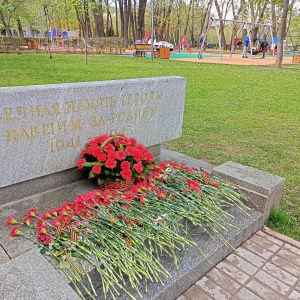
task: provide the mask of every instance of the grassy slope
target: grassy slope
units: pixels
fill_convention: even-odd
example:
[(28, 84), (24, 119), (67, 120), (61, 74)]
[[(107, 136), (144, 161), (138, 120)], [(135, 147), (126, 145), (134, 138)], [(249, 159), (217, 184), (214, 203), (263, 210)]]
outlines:
[(7, 86), (103, 80), (173, 75), (183, 76), (187, 78), (187, 85), (183, 132), (182, 138), (168, 143), (170, 148), (217, 165), (230, 160), (257, 168), (287, 178), (282, 203), (282, 208), (291, 220), (296, 222), (287, 222), (287, 226), (281, 226), (278, 230), (285, 234), (300, 240), (300, 202), (300, 133), (299, 129), (300, 119), (299, 71), (248, 66), (235, 66), (215, 64), (202, 64), (176, 61), (160, 60), (156, 59), (152, 63), (150, 59), (141, 58), (95, 55), (89, 57), (89, 63), (85, 65), (83, 55), (53, 53), (52, 61), (46, 53), (37, 54), (0, 54), (0, 86)]

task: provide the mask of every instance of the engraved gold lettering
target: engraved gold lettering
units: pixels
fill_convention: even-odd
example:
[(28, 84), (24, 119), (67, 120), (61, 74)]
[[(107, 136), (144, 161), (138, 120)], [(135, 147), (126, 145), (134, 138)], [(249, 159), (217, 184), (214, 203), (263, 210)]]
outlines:
[(43, 135), (53, 135), (55, 134), (54, 130), (54, 126), (53, 122), (49, 124), (43, 124), (42, 126), (43, 130), (42, 128)]
[(134, 115), (135, 119), (140, 119), (141, 117), (141, 109), (137, 109), (134, 111)]
[(105, 125), (105, 123), (104, 119), (102, 115), (101, 115), (98, 117), (92, 116), (91, 119), (91, 124), (90, 122), (91, 127), (94, 127), (101, 126)]
[(71, 130), (79, 130), (81, 126), (81, 119), (76, 120), (78, 121), (72, 120), (71, 121)]
[(115, 113), (112, 113), (111, 116), (111, 122), (114, 123), (118, 117), (119, 116)]
[(24, 119), (26, 119), (27, 115), (26, 107), (17, 107), (17, 111), (18, 115), (19, 115)]
[(101, 109), (102, 107), (103, 109), (103, 99), (101, 98), (100, 98), (96, 99), (96, 101), (97, 107)]
[(5, 108), (5, 120), (8, 121), (12, 121), (16, 119), (16, 117), (14, 116), (12, 116), (12, 108)]
[(57, 129), (58, 133), (65, 132), (67, 132), (67, 122), (65, 121), (63, 122), (58, 122), (57, 127)]
[(164, 98), (164, 92), (162, 91), (153, 91), (149, 93), (124, 94), (121, 97), (121, 102), (122, 106), (126, 106), (139, 105), (149, 102), (162, 101)]
[(41, 115), (45, 116), (46, 115), (51, 116), (51, 113), (49, 107), (46, 105), (44, 105), (43, 108), (43, 114)]
[(30, 136), (26, 129), (24, 128), (22, 128), (20, 132), (20, 133), (19, 137), (20, 135), (20, 140), (27, 138), (31, 137)]
[(95, 108), (95, 103), (93, 98), (92, 100), (88, 101), (90, 100), (86, 100), (86, 106), (88, 110), (96, 109)]
[(116, 107), (117, 103), (116, 99), (114, 97), (110, 96), (106, 97), (105, 98), (105, 103), (107, 108), (112, 107)]
[(34, 118), (36, 114), (39, 118), (41, 115), (40, 105), (35, 105), (37, 106), (30, 106), (30, 109), (31, 117)]
[(83, 102), (81, 101), (78, 102), (77, 110), (75, 111), (84, 111), (85, 110), (85, 106)]
[(66, 102), (67, 108), (67, 113), (75, 112), (75, 105), (74, 101), (68, 101)]
[(33, 138), (39, 135), (39, 131), (37, 126), (30, 126), (30, 137)]
[(54, 102), (52, 106), (53, 110), (53, 114), (56, 115), (60, 115), (61, 114), (61, 110), (60, 105), (57, 101), (55, 104)]
[(164, 92), (162, 91), (160, 91), (156, 93), (156, 99), (159, 100), (163, 100), (164, 98)]
[(75, 137), (72, 137), (68, 140), (61, 140), (51, 141), (50, 144), (50, 152), (53, 153), (57, 151), (58, 152), (65, 150), (68, 148), (70, 148), (81, 147), (81, 143), (80, 136)]
[(17, 141), (17, 137), (16, 130), (14, 127), (13, 129), (9, 130), (6, 131), (7, 136), (7, 140), (8, 142)]

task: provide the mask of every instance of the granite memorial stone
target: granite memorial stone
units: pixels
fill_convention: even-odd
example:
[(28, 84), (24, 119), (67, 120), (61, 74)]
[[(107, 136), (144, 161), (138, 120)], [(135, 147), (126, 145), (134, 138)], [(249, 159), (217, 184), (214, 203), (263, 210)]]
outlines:
[(69, 169), (74, 168), (80, 152), (87, 141), (99, 135), (123, 133), (128, 136), (134, 137), (141, 143), (148, 147), (180, 137), (182, 128), (186, 81), (184, 77), (164, 77), (96, 82), (58, 84), (20, 87), (8, 87), (0, 88), (0, 140), (1, 144), (0, 155), (0, 189), (18, 183)]

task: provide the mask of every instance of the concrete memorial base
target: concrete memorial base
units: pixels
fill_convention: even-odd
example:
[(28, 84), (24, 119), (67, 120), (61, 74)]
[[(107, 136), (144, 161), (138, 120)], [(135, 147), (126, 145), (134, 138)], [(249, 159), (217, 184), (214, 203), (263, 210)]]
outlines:
[(270, 212), (272, 208), (279, 208), (285, 180), (284, 178), (246, 166), (229, 161), (212, 169), (212, 174), (218, 177), (226, 180), (236, 185), (252, 200), (251, 207), (264, 215), (264, 222), (268, 219)]
[[(70, 286), (62, 273), (51, 259), (43, 256), (38, 252), (37, 247), (23, 237), (16, 237), (12, 239), (9, 235), (9, 229), (6, 223), (7, 216), (14, 215), (21, 218), (28, 209), (34, 207), (40, 211), (59, 206), (61, 202), (74, 200), (77, 195), (89, 191), (95, 188), (92, 182), (85, 180), (75, 182), (43, 193), (28, 197), (20, 201), (9, 203), (1, 207), (0, 216), (0, 241), (5, 257), (0, 265), (1, 280), (0, 285), (0, 298), (5, 300), (26, 299), (52, 300), (63, 299), (79, 299), (77, 294)], [(204, 254), (203, 256), (196, 247), (187, 247), (179, 253), (180, 262), (179, 269), (175, 265), (172, 258), (164, 256), (161, 261), (173, 277), (163, 279), (164, 285), (157, 283), (148, 283), (147, 288), (141, 280), (141, 291), (144, 299), (168, 300), (175, 299), (218, 263), (263, 226), (263, 215), (259, 212), (251, 210), (247, 214), (234, 207), (227, 211), (233, 216), (227, 222), (236, 226), (220, 232), (231, 246), (227, 246), (214, 235), (210, 235), (198, 227), (192, 227), (191, 235)], [(209, 166), (204, 162), (195, 159), (166, 149), (161, 149), (161, 160), (172, 160), (178, 162), (183, 162), (191, 166), (203, 167), (209, 170)], [(123, 292), (117, 299), (129, 299)], [(99, 299), (104, 299), (99, 287)], [(138, 295), (129, 289), (138, 299)], [(96, 274), (93, 280), (98, 280)], [(42, 285), (38, 283), (42, 280)]]

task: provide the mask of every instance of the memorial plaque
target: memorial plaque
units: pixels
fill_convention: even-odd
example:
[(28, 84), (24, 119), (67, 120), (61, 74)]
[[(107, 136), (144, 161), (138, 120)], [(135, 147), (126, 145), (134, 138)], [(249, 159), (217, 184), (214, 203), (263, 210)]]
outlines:
[(0, 165), (1, 171), (0, 188), (24, 181), (69, 169), (74, 168), (80, 152), (87, 141), (99, 135), (123, 133), (127, 136), (134, 137), (147, 147), (180, 137), (182, 128), (186, 83), (186, 78), (173, 76), (171, 77), (163, 77), (108, 81), (31, 86), (11, 87), (0, 88)]

